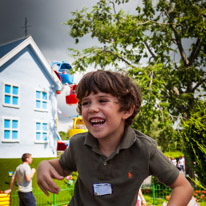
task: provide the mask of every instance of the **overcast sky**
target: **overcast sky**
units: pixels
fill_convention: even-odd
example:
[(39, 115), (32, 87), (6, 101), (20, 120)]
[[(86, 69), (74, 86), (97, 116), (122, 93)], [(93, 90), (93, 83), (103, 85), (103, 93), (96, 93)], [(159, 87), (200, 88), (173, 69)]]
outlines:
[(32, 36), (34, 40), (37, 44), (40, 49), (43, 53), (50, 64), (54, 60), (60, 60), (71, 61), (68, 56), (68, 47), (78, 48), (82, 48), (86, 46), (85, 44), (89, 45), (89, 41), (84, 41), (77, 45), (74, 44), (74, 40), (69, 35), (69, 27), (62, 23), (65, 22), (72, 17), (70, 12), (78, 10), (85, 6), (86, 7), (90, 7), (96, 4), (97, 0), (74, 0), (76, 1), (68, 0), (0, 0), (0, 45), (18, 38), (24, 37), (25, 33), (24, 25), (26, 16), (28, 23), (27, 22), (28, 28), (27, 34)]
[[(89, 8), (96, 4), (99, 0), (0, 0), (0, 45), (21, 38), (25, 36), (25, 30), (24, 26), (25, 22), (25, 18), (27, 18), (27, 35), (31, 35), (34, 40), (49, 63), (55, 60), (59, 61), (63, 60), (71, 64), (73, 60), (68, 55), (68, 48), (73, 48), (82, 49), (96, 44), (95, 40), (87, 37), (77, 45), (74, 43), (74, 39), (69, 36), (69, 27), (62, 23), (72, 18), (71, 12), (78, 10), (84, 7)], [(65, 95), (69, 93), (68, 88), (64, 88), (64, 91), (58, 97), (59, 110), (63, 112), (59, 116), (59, 126), (58, 130), (67, 130), (69, 126), (68, 120), (71, 124), (73, 116), (77, 115), (76, 111), (76, 106), (70, 106), (65, 104)], [(123, 5), (124, 9), (129, 11), (134, 8), (134, 2), (139, 2), (136, 0), (130, 0), (130, 5)], [(77, 82), (82, 75), (75, 75), (75, 82)]]
[[(0, 0), (0, 45), (18, 38), (24, 37), (25, 33), (24, 29), (25, 17), (27, 18), (28, 24), (27, 22), (28, 28), (27, 34), (32, 36), (34, 40), (37, 44), (40, 49), (43, 53), (50, 64), (54, 60), (58, 60), (73, 61), (68, 55), (68, 48), (77, 48), (79, 49), (91, 46), (91, 40), (95, 45), (95, 41), (89, 37), (85, 39), (78, 44), (77, 45), (74, 43), (74, 39), (69, 36), (69, 27), (62, 23), (72, 18), (71, 12), (78, 10), (84, 7), (91, 7), (96, 4), (99, 0)], [(139, 2), (136, 0), (130, 0), (130, 5), (124, 5), (123, 7), (128, 10), (132, 9), (134, 2)]]

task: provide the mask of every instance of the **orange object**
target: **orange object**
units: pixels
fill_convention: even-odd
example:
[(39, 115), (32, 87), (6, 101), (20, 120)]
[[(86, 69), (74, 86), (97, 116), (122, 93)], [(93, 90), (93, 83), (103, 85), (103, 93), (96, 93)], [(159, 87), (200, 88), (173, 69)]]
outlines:
[(167, 197), (166, 195), (166, 200), (169, 201), (170, 197), (170, 195), (168, 195)]
[(128, 172), (128, 178), (131, 179), (132, 177), (132, 173), (130, 172)]

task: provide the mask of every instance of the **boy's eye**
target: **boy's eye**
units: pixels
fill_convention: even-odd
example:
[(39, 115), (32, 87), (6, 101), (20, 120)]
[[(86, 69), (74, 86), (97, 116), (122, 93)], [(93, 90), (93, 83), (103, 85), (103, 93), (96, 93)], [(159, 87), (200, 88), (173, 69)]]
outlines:
[(82, 106), (85, 106), (89, 104), (89, 102), (87, 101), (83, 102), (82, 101)]
[(105, 103), (109, 101), (105, 99), (104, 99), (100, 99), (99, 102), (101, 103)]

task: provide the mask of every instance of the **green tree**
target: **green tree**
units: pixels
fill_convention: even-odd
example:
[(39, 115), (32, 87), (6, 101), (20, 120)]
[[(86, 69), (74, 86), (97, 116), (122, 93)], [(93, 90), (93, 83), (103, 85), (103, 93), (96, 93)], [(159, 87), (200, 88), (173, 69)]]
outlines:
[(185, 150), (188, 157), (190, 157), (191, 162), (196, 162), (196, 166), (194, 167), (193, 168), (195, 172), (200, 183), (205, 187), (206, 187), (206, 169), (205, 171), (206, 165), (206, 102), (199, 102), (191, 113), (190, 119), (188, 121), (184, 121), (184, 129), (182, 133), (184, 138), (185, 146)]
[(69, 140), (68, 133), (63, 131), (60, 131), (59, 134), (62, 140)]
[[(157, 125), (158, 138), (165, 140), (165, 146), (162, 145), (165, 150), (167, 145), (171, 142), (171, 138), (175, 138), (175, 145), (178, 137), (177, 132), (173, 130), (172, 125), (178, 118), (188, 119), (191, 111), (197, 101), (205, 95), (206, 83), (206, 73), (205, 69), (206, 63), (206, 4), (205, 0), (160, 0), (153, 1), (149, 0), (136, 1), (138, 5), (134, 5), (135, 10), (131, 13), (126, 13), (117, 6), (126, 3), (130, 0), (99, 0), (93, 8), (88, 9), (84, 8), (79, 11), (73, 12), (73, 18), (64, 23), (70, 27), (70, 35), (78, 44), (83, 36), (89, 35), (99, 42), (99, 46), (92, 46), (81, 51), (74, 49), (70, 49), (74, 58), (73, 67), (75, 71), (85, 71), (91, 64), (100, 69), (111, 68), (115, 68), (118, 70), (126, 70), (141, 86), (144, 100), (142, 110), (137, 120), (136, 125), (143, 131), (150, 135), (154, 121)], [(144, 61), (144, 66), (141, 65)]]

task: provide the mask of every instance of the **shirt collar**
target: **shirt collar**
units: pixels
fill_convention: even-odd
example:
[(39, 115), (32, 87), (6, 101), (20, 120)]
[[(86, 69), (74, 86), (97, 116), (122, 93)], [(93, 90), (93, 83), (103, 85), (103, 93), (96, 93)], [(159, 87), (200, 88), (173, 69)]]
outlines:
[[(136, 140), (136, 138), (137, 138), (134, 130), (130, 127), (125, 127), (125, 128), (122, 140), (118, 148), (117, 149), (118, 151), (117, 152), (122, 149), (126, 149), (132, 146)], [(93, 135), (89, 132), (87, 132), (84, 144), (89, 146), (93, 148), (93, 150), (98, 150), (98, 144), (97, 139), (93, 137)]]
[(125, 149), (129, 148), (133, 145), (136, 140), (136, 138), (137, 138), (134, 130), (130, 127), (126, 127), (124, 132), (122, 140), (120, 144), (120, 148), (119, 146), (120, 149)]

